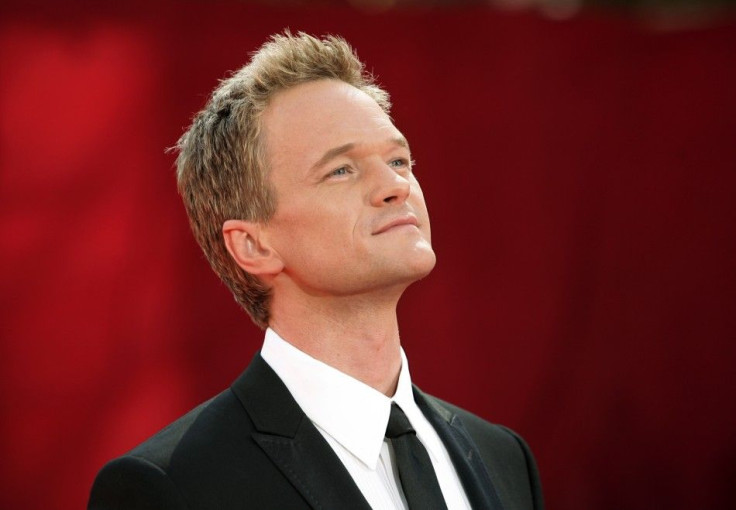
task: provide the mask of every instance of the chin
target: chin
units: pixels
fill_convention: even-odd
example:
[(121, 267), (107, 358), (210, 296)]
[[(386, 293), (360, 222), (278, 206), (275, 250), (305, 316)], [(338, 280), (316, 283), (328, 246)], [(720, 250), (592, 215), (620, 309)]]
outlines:
[(435, 266), (436, 262), (436, 256), (434, 252), (430, 247), (416, 254), (415, 258), (410, 265), (412, 274), (414, 275), (414, 279), (417, 280), (424, 278), (430, 273)]

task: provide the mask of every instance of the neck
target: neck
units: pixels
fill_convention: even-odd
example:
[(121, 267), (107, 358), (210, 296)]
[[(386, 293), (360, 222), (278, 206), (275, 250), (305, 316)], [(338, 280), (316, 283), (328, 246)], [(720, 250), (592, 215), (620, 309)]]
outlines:
[(271, 319), (269, 324), (279, 335), (297, 348), (315, 358), (368, 385), (390, 397), (395, 393), (399, 372), (401, 367), (400, 344), (396, 311), (399, 295), (393, 297), (389, 296), (316, 297), (303, 295), (298, 299), (276, 299), (277, 293), (271, 303)]

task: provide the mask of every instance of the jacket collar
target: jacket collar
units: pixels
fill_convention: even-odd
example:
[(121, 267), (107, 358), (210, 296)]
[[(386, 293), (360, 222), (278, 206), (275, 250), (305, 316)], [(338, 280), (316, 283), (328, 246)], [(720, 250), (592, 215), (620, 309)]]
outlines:
[(482, 460), (480, 452), (468, 433), (459, 417), (441, 404), (437, 399), (425, 394), (414, 385), (414, 397), (417, 404), (434, 428), (438, 434), (448, 452), (462, 484), (472, 508), (476, 510), (503, 510), (503, 506)]
[(349, 508), (359, 510), (371, 510), (359, 489), (333, 450), (299, 407), (281, 380), (258, 353), (244, 373), (233, 383), (232, 389), (252, 420), (256, 430), (251, 434), (254, 440), (288, 480), (296, 488), (311, 507), (329, 510)]
[[(254, 440), (289, 481), (301, 494), (311, 507), (332, 510), (348, 508), (359, 510), (370, 510), (368, 503), (335, 453), (297, 404), (281, 380), (258, 353), (244, 373), (233, 383), (232, 389), (253, 422), (255, 430), (252, 434)], [(413, 392), (417, 404), (435, 429), (443, 442), (457, 471), (472, 507), (477, 510), (504, 510), (476, 446), (459, 418), (437, 400), (425, 394), (414, 385)]]

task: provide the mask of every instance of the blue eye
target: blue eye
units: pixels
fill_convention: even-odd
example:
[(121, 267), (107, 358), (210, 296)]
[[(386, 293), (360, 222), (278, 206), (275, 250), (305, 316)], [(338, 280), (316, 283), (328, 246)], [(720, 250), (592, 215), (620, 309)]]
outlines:
[(401, 158), (397, 158), (397, 159), (390, 161), (389, 164), (392, 168), (400, 168), (407, 167), (411, 168), (413, 166), (414, 162), (407, 159)]
[(336, 176), (343, 176), (348, 174), (348, 167), (344, 166), (334, 170), (328, 174), (329, 177)]

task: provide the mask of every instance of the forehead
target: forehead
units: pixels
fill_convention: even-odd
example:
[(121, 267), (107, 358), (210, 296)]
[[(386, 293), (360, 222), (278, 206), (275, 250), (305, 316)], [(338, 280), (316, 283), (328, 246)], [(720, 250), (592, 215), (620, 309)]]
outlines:
[(267, 156), (272, 167), (287, 164), (292, 167), (311, 166), (328, 150), (348, 143), (358, 146), (370, 146), (402, 136), (389, 117), (373, 99), (364, 92), (344, 82), (335, 80), (321, 80), (301, 84), (275, 94), (264, 112), (261, 120)]

